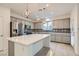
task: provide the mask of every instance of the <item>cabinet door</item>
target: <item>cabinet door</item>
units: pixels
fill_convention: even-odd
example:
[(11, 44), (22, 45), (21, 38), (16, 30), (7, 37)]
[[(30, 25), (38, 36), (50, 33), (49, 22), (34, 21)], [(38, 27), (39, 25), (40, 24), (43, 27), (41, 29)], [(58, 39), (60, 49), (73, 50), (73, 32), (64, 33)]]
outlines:
[(14, 48), (14, 55), (17, 56), (32, 56), (36, 54), (43, 46), (43, 41), (38, 41), (40, 42), (37, 42), (33, 44), (26, 46), (21, 44), (15, 43)]
[(35, 55), (43, 46), (43, 41), (42, 40), (38, 42), (37, 42), (32, 45), (32, 55)]
[(51, 41), (55, 41), (55, 34), (51, 34)]
[(70, 40), (70, 37), (68, 35), (66, 42), (68, 43), (72, 42)]
[(62, 41), (65, 43), (70, 43), (70, 37), (68, 36), (64, 36)]
[(32, 56), (32, 45), (30, 45), (26, 46), (21, 44), (15, 43), (14, 48), (14, 55), (17, 56)]
[(24, 46), (23, 46), (19, 44), (15, 43), (14, 48), (14, 55), (17, 56), (23, 56), (24, 54)]
[(56, 35), (56, 37), (55, 37), (57, 42), (62, 42), (62, 38), (61, 35)]

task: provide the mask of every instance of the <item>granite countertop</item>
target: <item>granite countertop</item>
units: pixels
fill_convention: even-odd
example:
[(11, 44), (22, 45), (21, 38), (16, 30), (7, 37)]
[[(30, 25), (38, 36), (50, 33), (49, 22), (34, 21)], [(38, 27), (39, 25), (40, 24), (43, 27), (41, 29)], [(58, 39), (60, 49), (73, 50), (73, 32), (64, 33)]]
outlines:
[(49, 34), (31, 34), (29, 35), (25, 35), (21, 36), (11, 37), (7, 38), (8, 40), (13, 42), (16, 43), (22, 44), (25, 45), (29, 45), (37, 42), (51, 35)]

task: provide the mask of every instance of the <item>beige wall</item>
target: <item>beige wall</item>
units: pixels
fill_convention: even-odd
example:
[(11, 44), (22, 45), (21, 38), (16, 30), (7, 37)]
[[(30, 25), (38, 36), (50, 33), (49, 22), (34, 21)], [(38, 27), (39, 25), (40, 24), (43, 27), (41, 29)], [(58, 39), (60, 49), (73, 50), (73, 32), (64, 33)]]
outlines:
[(6, 38), (7, 37), (11, 36), (10, 35), (10, 9), (2, 7), (0, 7), (0, 16), (2, 17), (4, 22), (2, 23), (4, 24), (3, 27), (3, 38), (4, 36), (3, 45), (4, 49), (8, 49), (8, 42)]

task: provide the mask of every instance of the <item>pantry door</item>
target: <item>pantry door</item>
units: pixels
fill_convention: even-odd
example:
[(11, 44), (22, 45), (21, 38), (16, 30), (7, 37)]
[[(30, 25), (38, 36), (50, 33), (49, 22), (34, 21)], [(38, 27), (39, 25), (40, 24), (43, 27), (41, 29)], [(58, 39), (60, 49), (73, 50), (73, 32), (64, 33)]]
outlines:
[(0, 15), (0, 51), (4, 50), (3, 49), (3, 26), (4, 28), (3, 23), (4, 23), (2, 17)]

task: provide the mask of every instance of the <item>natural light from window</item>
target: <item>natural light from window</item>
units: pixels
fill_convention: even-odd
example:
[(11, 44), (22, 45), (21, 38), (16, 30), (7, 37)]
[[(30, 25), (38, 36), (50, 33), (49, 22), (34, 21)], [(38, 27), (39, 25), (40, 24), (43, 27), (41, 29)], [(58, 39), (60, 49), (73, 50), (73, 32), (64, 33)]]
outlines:
[(52, 21), (49, 20), (51, 19), (46, 19), (46, 20), (43, 24), (42, 29), (48, 31), (52, 31), (53, 27), (52, 29)]

